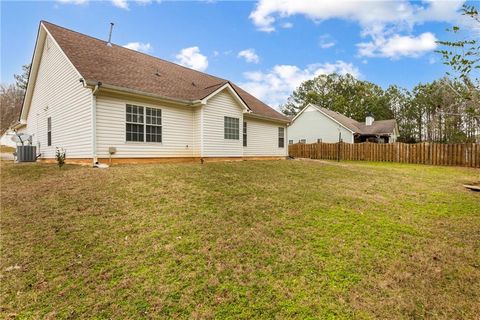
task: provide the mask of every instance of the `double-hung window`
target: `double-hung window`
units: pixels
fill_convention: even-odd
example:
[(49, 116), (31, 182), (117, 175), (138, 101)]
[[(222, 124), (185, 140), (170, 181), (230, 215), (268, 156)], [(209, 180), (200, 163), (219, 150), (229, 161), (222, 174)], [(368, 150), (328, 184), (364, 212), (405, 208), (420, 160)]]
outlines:
[(162, 142), (162, 116), (161, 109), (152, 108), (127, 104), (126, 107), (126, 142)]
[(239, 139), (239, 118), (228, 117), (224, 117), (224, 139), (240, 140)]
[(162, 142), (162, 122), (161, 109), (146, 108), (146, 142)]
[(246, 147), (247, 147), (247, 122), (243, 122), (243, 146)]
[(278, 130), (278, 147), (280, 148), (284, 148), (285, 141), (284, 132), (285, 129), (283, 127), (279, 127)]

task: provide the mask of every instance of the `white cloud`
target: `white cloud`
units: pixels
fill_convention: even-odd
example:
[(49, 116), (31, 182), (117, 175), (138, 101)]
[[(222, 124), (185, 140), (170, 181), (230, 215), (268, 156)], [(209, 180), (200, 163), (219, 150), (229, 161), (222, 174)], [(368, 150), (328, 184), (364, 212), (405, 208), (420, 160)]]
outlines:
[(302, 69), (294, 65), (275, 65), (272, 69), (265, 72), (260, 71), (244, 72), (245, 81), (239, 84), (242, 88), (272, 106), (278, 106), (286, 101), (289, 95), (304, 81), (315, 77), (321, 74), (327, 74), (334, 73), (345, 74), (349, 73), (356, 77), (360, 77), (360, 71), (352, 64), (340, 60), (333, 63), (319, 63), (308, 65), (306, 68)]
[[(277, 22), (295, 15), (302, 15), (311, 20), (318, 22), (331, 19), (341, 19), (358, 23), (361, 28), (361, 37), (371, 37), (371, 42), (363, 42), (358, 45), (360, 55), (375, 57), (388, 57), (392, 58), (407, 57), (416, 57), (435, 48), (431, 41), (436, 37), (431, 33), (424, 33), (417, 37), (411, 35), (414, 26), (428, 22), (456, 22), (460, 20), (458, 12), (465, 0), (459, 0), (439, 1), (429, 0), (414, 2), (408, 0), (386, 1), (347, 1), (325, 0), (260, 0), (250, 15), (250, 19), (260, 31), (269, 32), (275, 31)], [(332, 41), (319, 44), (322, 48), (334, 46)], [(407, 45), (405, 49), (398, 47), (402, 45)], [(415, 50), (414, 45), (421, 46)]]
[(281, 27), (285, 29), (288, 29), (293, 27), (293, 23), (289, 22), (286, 22), (282, 24)]
[(127, 10), (129, 9), (127, 0), (111, 0), (111, 3), (116, 7)]
[(275, 30), (275, 24), (276, 20), (293, 16), (294, 15), (303, 15), (312, 20), (319, 21), (336, 18), (354, 21), (359, 23), (366, 29), (380, 25), (392, 24), (413, 26), (411, 25), (428, 21), (449, 21), (456, 19), (458, 10), (465, 1), (464, 0), (434, 1), (430, 0), (417, 3), (413, 3), (407, 0), (389, 1), (347, 1), (325, 0), (260, 0), (257, 5), (254, 11), (251, 12), (250, 18), (260, 31), (270, 32)]
[(323, 49), (331, 48), (331, 47), (335, 46), (336, 42), (334, 41), (330, 35), (326, 34), (319, 37), (319, 46)]
[(436, 41), (437, 41), (436, 36), (429, 32), (425, 32), (418, 36), (401, 36), (396, 34), (387, 38), (382, 36), (373, 37), (373, 41), (358, 44), (359, 52), (360, 56), (373, 57), (384, 57), (396, 59), (404, 56), (413, 57), (418, 57), (427, 52), (434, 50), (437, 46)]
[(237, 57), (242, 58), (244, 58), (246, 62), (251, 63), (259, 63), (259, 56), (256, 54), (255, 49), (250, 48), (240, 51), (237, 56)]
[(180, 51), (176, 56), (177, 62), (182, 65), (199, 71), (205, 71), (208, 66), (208, 60), (206, 56), (200, 53), (199, 47), (195, 46), (193, 47), (185, 48)]
[(64, 4), (73, 4), (78, 5), (87, 4), (88, 2), (88, 0), (57, 0), (57, 2)]
[(153, 48), (152, 47), (150, 43), (132, 42), (131, 42), (124, 45), (123, 46), (123, 47), (137, 51), (143, 52), (146, 53), (151, 52)]
[[(116, 7), (127, 10), (129, 9), (129, 4), (127, 3), (131, 0), (110, 0), (110, 3)], [(89, 0), (57, 0), (57, 2), (64, 4), (73, 4), (78, 5), (85, 4), (89, 2)], [(150, 4), (154, 1), (152, 0), (134, 0), (135, 3), (139, 5), (146, 5)], [(161, 1), (162, 0), (157, 0), (154, 2), (160, 3)]]

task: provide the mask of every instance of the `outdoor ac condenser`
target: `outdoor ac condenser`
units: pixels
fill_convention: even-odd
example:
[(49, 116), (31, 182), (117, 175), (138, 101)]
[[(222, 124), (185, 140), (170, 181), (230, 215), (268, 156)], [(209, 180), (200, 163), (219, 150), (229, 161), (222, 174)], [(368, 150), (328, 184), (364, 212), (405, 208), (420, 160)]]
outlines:
[(36, 146), (33, 146), (28, 145), (24, 146), (17, 146), (16, 152), (17, 154), (17, 161), (20, 162), (35, 162), (36, 160)]

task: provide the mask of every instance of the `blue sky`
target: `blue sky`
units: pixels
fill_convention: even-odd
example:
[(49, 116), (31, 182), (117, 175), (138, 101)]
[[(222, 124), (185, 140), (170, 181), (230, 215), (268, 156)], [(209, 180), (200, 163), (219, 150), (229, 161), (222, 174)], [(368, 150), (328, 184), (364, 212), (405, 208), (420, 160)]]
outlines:
[(107, 39), (109, 22), (114, 22), (113, 42), (133, 48), (164, 59), (180, 63), (233, 81), (273, 106), (281, 104), (299, 83), (318, 74), (332, 72), (349, 73), (385, 87), (393, 83), (410, 89), (419, 82), (431, 81), (444, 75), (446, 70), (435, 51), (435, 40), (450, 38), (445, 29), (458, 21), (458, 10), (464, 1), (412, 2), (405, 0), (379, 2), (294, 0), (228, 1), (175, 2), (171, 1), (131, 1), (117, 0), (109, 1), (64, 0), (27, 2), (15, 1), (1, 1), (1, 83), (13, 82), (13, 73), (20, 73), (22, 64), (30, 63), (39, 21), (44, 20), (102, 39)]

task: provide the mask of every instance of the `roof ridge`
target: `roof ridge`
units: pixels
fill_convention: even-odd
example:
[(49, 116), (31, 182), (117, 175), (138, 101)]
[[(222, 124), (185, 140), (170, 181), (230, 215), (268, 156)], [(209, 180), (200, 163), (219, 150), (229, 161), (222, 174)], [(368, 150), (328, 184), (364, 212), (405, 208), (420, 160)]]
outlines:
[[(174, 62), (157, 57), (143, 52), (128, 48), (125, 47), (114, 43), (111, 43), (112, 45), (117, 47), (118, 48), (131, 51), (135, 53), (139, 54), (152, 58), (171, 64), (175, 65), (182, 68), (198, 73), (211, 77), (224, 81), (228, 81), (228, 80), (217, 76), (200, 71), (190, 68), (187, 67)], [(55, 24), (45, 20), (41, 20), (40, 23), (44, 23), (49, 24), (67, 31), (72, 32), (85, 37), (106, 43), (108, 43), (107, 41), (82, 33), (65, 27)]]
[[(233, 89), (253, 112), (268, 118), (286, 120), (284, 115), (266, 104), (229, 80), (196, 70), (181, 65), (146, 53), (123, 47), (118, 44), (112, 44), (112, 48), (107, 47), (107, 41), (42, 20), (38, 26), (53, 36), (72, 63), (86, 79), (101, 79), (104, 84), (133, 89), (139, 92), (150, 93), (166, 97), (192, 101), (196, 101), (215, 91), (219, 87), (227, 84), (231, 85)], [(157, 68), (157, 72), (164, 73), (164, 77), (158, 78), (151, 72), (153, 68)], [(125, 70), (132, 72), (128, 78), (124, 76)], [(79, 46), (84, 46), (86, 50), (78, 50)], [(198, 85), (191, 86), (192, 82)]]

